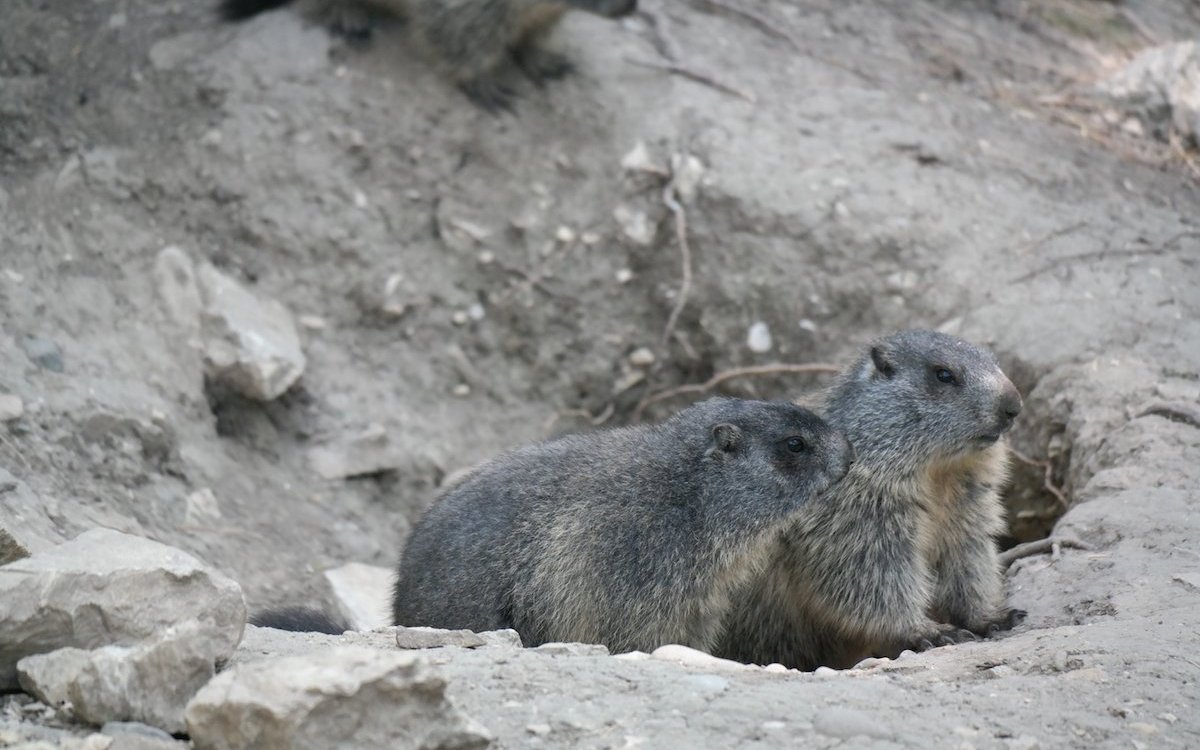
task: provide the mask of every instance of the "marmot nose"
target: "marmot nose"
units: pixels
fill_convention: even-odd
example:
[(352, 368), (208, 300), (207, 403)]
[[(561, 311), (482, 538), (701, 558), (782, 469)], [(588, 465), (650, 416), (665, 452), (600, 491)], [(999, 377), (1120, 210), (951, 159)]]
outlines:
[(1011, 424), (1020, 413), (1023, 405), (1021, 398), (1015, 387), (1009, 384), (1002, 394), (998, 404), (998, 409), (1000, 420), (1006, 424)]

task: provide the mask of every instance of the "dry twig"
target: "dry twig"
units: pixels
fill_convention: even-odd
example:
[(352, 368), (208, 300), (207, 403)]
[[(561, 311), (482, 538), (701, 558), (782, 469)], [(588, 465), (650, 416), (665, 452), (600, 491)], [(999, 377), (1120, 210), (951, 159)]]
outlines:
[(1017, 545), (999, 554), (998, 558), (1002, 569), (1007, 569), (1017, 560), (1049, 552), (1057, 559), (1061, 547), (1073, 548), (1083, 550), (1092, 550), (1091, 546), (1076, 539), (1050, 537)]
[(549, 434), (551, 430), (561, 419), (570, 418), (580, 418), (585, 420), (593, 426), (601, 426), (615, 413), (615, 406), (614, 402), (609, 402), (602, 411), (595, 415), (585, 409), (570, 409), (559, 411), (546, 420), (542, 427), (543, 434)]
[(836, 373), (841, 369), (835, 365), (826, 363), (794, 364), (781, 363), (729, 369), (717, 373), (702, 383), (688, 384), (664, 390), (645, 397), (639, 402), (631, 417), (633, 423), (639, 422), (644, 410), (651, 405), (673, 397), (690, 393), (703, 393), (711, 390), (722, 383), (736, 378), (791, 373)]
[(1023, 463), (1044, 469), (1043, 488), (1054, 496), (1064, 511), (1068, 509), (1070, 504), (1064, 492), (1053, 483), (1053, 465), (1050, 461), (1035, 459), (1027, 456), (1014, 448), (1010, 447), (1010, 451), (1014, 457)]
[(662, 201), (673, 214), (677, 241), (680, 249), (681, 259), (681, 283), (675, 304), (669, 316), (660, 340), (660, 347), (664, 352), (690, 294), (692, 283), (692, 265), (690, 248), (687, 237), (687, 223), (685, 210), (679, 201), (674, 182), (670, 182), (663, 188)]
[(713, 77), (675, 62), (662, 63), (632, 58), (625, 58), (628, 63), (642, 67), (664, 71), (681, 76), (723, 92), (743, 99), (751, 103), (757, 102), (754, 95), (736, 87), (718, 80)]

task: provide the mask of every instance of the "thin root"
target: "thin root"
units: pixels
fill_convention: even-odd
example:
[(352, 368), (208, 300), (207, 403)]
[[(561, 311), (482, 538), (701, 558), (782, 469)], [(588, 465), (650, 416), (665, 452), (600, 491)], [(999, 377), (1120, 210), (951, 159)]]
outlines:
[(1053, 465), (1050, 461), (1035, 459), (1027, 456), (1014, 448), (1010, 447), (1010, 451), (1014, 457), (1023, 463), (1044, 469), (1043, 488), (1054, 496), (1063, 510), (1067, 510), (1070, 504), (1065, 494), (1053, 481)]
[(755, 103), (756, 99), (754, 95), (737, 87), (720, 81), (710, 76), (678, 63), (672, 62), (662, 63), (632, 58), (625, 58), (628, 63), (641, 67), (665, 71), (686, 78), (728, 94), (735, 96), (751, 103)]
[(998, 558), (1003, 569), (1007, 569), (1017, 560), (1050, 552), (1056, 561), (1060, 555), (1062, 547), (1078, 549), (1087, 551), (1092, 550), (1092, 546), (1075, 539), (1050, 537), (1017, 545), (999, 554)]

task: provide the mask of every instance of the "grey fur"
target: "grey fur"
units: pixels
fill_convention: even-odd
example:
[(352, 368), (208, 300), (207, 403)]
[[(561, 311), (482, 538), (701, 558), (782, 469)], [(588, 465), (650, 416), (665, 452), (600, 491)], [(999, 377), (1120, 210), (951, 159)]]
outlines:
[[(715, 645), (732, 590), (758, 571), (771, 541), (808, 500), (842, 478), (854, 457), (847, 440), (810, 412), (791, 404), (715, 398), (690, 407), (662, 423), (566, 437), (521, 448), (484, 465), (438, 499), (411, 534), (400, 564), (394, 599), (395, 624), (481, 630), (516, 628), (527, 646), (555, 640), (602, 643), (615, 651), (648, 650), (670, 642), (708, 650)], [(793, 435), (804, 441), (800, 453), (787, 448)]]
[[(764, 573), (738, 592), (718, 654), (746, 662), (783, 664), (807, 670), (820, 666), (847, 667), (868, 656), (894, 656), (904, 648), (920, 649), (955, 642), (1013, 626), (1025, 613), (1004, 608), (1003, 584), (994, 537), (1005, 529), (999, 491), (1007, 471), (1007, 449), (1000, 440), (1021, 408), (1020, 396), (988, 351), (954, 337), (930, 331), (905, 331), (874, 343), (824, 396), (822, 415), (854, 444), (858, 459), (845, 479), (804, 507), (773, 550)], [(944, 367), (954, 374), (956, 383), (941, 383), (936, 372)]]

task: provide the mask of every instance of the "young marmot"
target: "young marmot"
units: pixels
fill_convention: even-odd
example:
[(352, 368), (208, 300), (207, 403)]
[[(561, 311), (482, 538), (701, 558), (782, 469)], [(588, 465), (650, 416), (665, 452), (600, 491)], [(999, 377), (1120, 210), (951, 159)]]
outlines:
[[(476, 104), (492, 112), (511, 109), (515, 93), (504, 82), (504, 73), (513, 64), (536, 84), (564, 76), (574, 68), (568, 59), (540, 45), (569, 9), (577, 9), (612, 18), (628, 15), (637, 10), (637, 0), (329, 0), (342, 3), (357, 2), (408, 19), (416, 36), (448, 69), (460, 89)], [(266, 10), (288, 4), (291, 0), (222, 0), (221, 12), (229, 20), (240, 20)]]
[(826, 393), (822, 416), (853, 443), (858, 459), (845, 479), (803, 507), (772, 550), (765, 571), (737, 594), (717, 654), (742, 661), (813, 669), (819, 666), (846, 668), (869, 656), (894, 656), (906, 648), (921, 650), (1013, 627), (1026, 613), (1006, 608), (994, 537), (1005, 529), (999, 490), (1006, 477), (1007, 449), (1000, 440), (1022, 408), (1021, 397), (989, 352), (952, 336), (926, 331), (907, 331), (876, 342)]
[(715, 398), (690, 407), (659, 425), (630, 427), (560, 438), (522, 448), (485, 464), (439, 498), (414, 529), (404, 550), (394, 594), (394, 624), (471, 630), (516, 629), (527, 647), (550, 641), (578, 641), (604, 644), (614, 651), (649, 650), (671, 642), (711, 651), (719, 636), (731, 592), (760, 570), (772, 542), (809, 500), (843, 478), (854, 457), (847, 440), (810, 412), (791, 404)]

